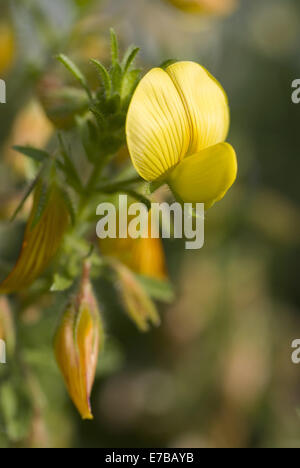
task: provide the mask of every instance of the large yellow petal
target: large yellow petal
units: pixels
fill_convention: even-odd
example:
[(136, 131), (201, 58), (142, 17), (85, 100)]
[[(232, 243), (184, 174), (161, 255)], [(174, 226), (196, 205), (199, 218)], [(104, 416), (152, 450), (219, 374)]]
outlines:
[(149, 181), (157, 179), (178, 163), (185, 155), (189, 146), (189, 123), (182, 100), (168, 74), (162, 69), (154, 68), (140, 82), (135, 92), (130, 105), (127, 117), (126, 128), (127, 141), (130, 154), (134, 165), (138, 173), (145, 179)]
[(227, 97), (222, 87), (212, 75), (204, 68), (198, 64), (193, 62), (178, 62), (166, 68), (166, 71), (171, 78), (184, 105), (189, 124), (190, 143), (188, 148), (187, 155), (195, 154), (203, 149), (221, 142), (225, 141), (228, 133), (230, 117)]
[(237, 173), (237, 163), (235, 151), (229, 143), (220, 143), (184, 159), (169, 175), (168, 182), (173, 192), (177, 198), (184, 202), (195, 203), (205, 203), (205, 209), (211, 207), (214, 203), (222, 198), (235, 181)]

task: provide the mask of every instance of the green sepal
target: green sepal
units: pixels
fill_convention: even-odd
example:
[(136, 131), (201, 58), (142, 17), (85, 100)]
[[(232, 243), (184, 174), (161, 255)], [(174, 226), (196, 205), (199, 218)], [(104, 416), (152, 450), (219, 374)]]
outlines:
[(48, 152), (28, 146), (13, 146), (13, 149), (39, 163), (41, 163), (50, 158), (50, 156)]

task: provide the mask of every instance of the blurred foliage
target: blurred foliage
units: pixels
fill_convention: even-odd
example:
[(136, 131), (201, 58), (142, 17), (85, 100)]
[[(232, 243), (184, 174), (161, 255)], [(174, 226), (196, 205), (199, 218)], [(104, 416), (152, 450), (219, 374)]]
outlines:
[[(175, 300), (169, 305), (160, 305), (162, 325), (146, 335), (140, 334), (126, 318), (115, 287), (111, 287), (111, 271), (94, 280), (94, 287), (104, 313), (107, 342), (98, 364), (96, 383), (92, 397), (95, 420), (82, 423), (68, 398), (52, 354), (53, 335), (66, 299), (62, 291), (54, 301), (53, 293), (41, 294), (44, 279), (36, 282), (33, 289), (11, 297), (8, 305), (14, 314), (16, 347), (13, 359), (0, 369), (0, 447), (299, 447), (300, 423), (298, 412), (300, 388), (299, 369), (290, 361), (290, 345), (300, 332), (300, 255), (299, 129), (300, 107), (291, 103), (291, 82), (300, 75), (299, 53), (300, 7), (298, 0), (241, 0), (237, 11), (226, 17), (187, 14), (162, 0), (131, 0), (130, 5), (124, 0), (2, 0), (0, 7), (0, 77), (7, 81), (7, 105), (0, 105), (0, 271), (4, 278), (17, 256), (31, 203), (25, 204), (16, 223), (10, 224), (9, 220), (35, 171), (35, 164), (10, 149), (14, 145), (43, 147), (50, 151), (55, 147), (52, 113), (65, 117), (59, 105), (49, 109), (45, 100), (62, 82), (73, 89), (76, 84), (53, 57), (63, 52), (73, 59), (97, 87), (93, 66), (87, 65), (89, 57), (109, 62), (108, 28), (112, 25), (120, 35), (122, 52), (132, 42), (142, 47), (139, 64), (143, 70), (163, 62), (168, 57), (199, 61), (221, 81), (229, 96), (232, 119), (230, 139), (237, 151), (239, 163), (239, 179), (228, 196), (206, 216), (206, 246), (196, 254), (184, 250), (184, 243), (177, 240), (165, 242), (168, 269), (175, 287)], [(82, 174), (86, 173), (80, 144), (70, 129), (69, 136), (77, 166)], [(172, 300), (172, 292), (165, 288), (163, 292), (152, 282), (152, 295)], [(71, 260), (73, 249), (87, 250), (84, 246), (67, 245)], [(45, 116), (44, 105), (52, 122)]]

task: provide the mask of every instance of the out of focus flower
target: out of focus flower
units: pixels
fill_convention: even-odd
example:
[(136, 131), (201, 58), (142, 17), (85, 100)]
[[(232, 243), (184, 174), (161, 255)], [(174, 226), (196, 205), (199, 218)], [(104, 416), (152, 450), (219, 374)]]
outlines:
[(1, 296), (0, 299), (0, 339), (6, 341), (6, 349), (8, 354), (12, 355), (14, 351), (15, 347), (15, 330), (12, 312), (7, 298), (5, 296)]
[(99, 310), (96, 299), (93, 292), (89, 277), (89, 267), (85, 264), (78, 295), (72, 299), (61, 320), (54, 341), (55, 356), (65, 381), (70, 396), (83, 419), (92, 419), (93, 417), (91, 410), (90, 397), (94, 381), (99, 351), (99, 347), (103, 347), (104, 337), (103, 329), (101, 323)]
[[(251, 13), (249, 17), (249, 31), (252, 37), (253, 44), (264, 54), (272, 58), (282, 59), (292, 54), (297, 52), (299, 24), (298, 15), (298, 6), (292, 2), (273, 1), (271, 6), (266, 2), (259, 2), (257, 6)], [(270, 15), (270, 10), (273, 13)]]
[(230, 13), (234, 10), (237, 5), (237, 0), (166, 0), (175, 6), (180, 9), (191, 13), (216, 14), (226, 14)]
[(23, 176), (26, 168), (25, 169), (26, 160), (22, 158), (12, 149), (14, 145), (25, 146), (30, 146), (43, 149), (48, 142), (54, 130), (52, 125), (46, 116), (40, 104), (36, 101), (30, 101), (19, 113), (16, 118), (9, 138), (4, 151), (4, 156), (8, 164), (12, 166), (16, 172)]
[(169, 66), (164, 70), (160, 68), (152, 69), (140, 82), (131, 101), (128, 113), (126, 126), (127, 142), (132, 161), (137, 171), (145, 180), (162, 184), (167, 183), (179, 201), (195, 203), (204, 202), (206, 209), (222, 199), (235, 180), (237, 172), (237, 163), (235, 151), (230, 144), (224, 143), (229, 129), (229, 109), (226, 94), (221, 86), (205, 68), (193, 62), (179, 62)]
[[(19, 291), (32, 284), (37, 277), (45, 270), (57, 251), (61, 243), (64, 234), (69, 224), (69, 211), (63, 195), (59, 187), (55, 183), (49, 188), (47, 194), (44, 193), (43, 183), (38, 183), (35, 192), (33, 207), (25, 232), (22, 249), (17, 262), (13, 270), (5, 280), (0, 285), (0, 293), (7, 294)], [(36, 221), (44, 197), (45, 205), (41, 217)]]
[(7, 73), (7, 72), (11, 67), (13, 63), (14, 59), (15, 45), (14, 36), (14, 32), (11, 26), (6, 22), (1, 21), (0, 24), (0, 76), (2, 76)]
[(160, 319), (158, 313), (154, 304), (142, 286), (138, 281), (133, 273), (124, 265), (118, 262), (111, 262), (117, 274), (118, 281), (118, 285), (123, 305), (128, 315), (135, 323), (140, 330), (144, 332), (149, 330), (149, 323), (158, 326), (160, 323)]
[(53, 123), (55, 127), (63, 129), (71, 129), (75, 124), (75, 117), (85, 112), (88, 108), (88, 99), (85, 92), (80, 89), (69, 87), (63, 87), (59, 79), (53, 76), (46, 76), (40, 83), (38, 89), (40, 99), (49, 120)]
[(166, 280), (168, 275), (166, 265), (165, 256), (161, 239), (151, 237), (151, 216), (149, 213), (148, 226), (148, 237), (141, 237), (133, 240), (129, 235), (125, 238), (108, 238), (99, 240), (100, 247), (103, 254), (117, 259), (134, 272), (138, 274), (154, 278), (160, 280)]

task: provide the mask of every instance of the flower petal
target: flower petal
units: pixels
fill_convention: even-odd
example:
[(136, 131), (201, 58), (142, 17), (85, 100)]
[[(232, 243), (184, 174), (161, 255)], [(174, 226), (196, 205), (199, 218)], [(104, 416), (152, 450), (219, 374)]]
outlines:
[(38, 205), (40, 193), (39, 185), (36, 190), (34, 204), (28, 224), (25, 233), (21, 252), (17, 262), (13, 270), (5, 280), (0, 285), (0, 293), (8, 294), (23, 289), (31, 284), (47, 267), (52, 258), (56, 254), (69, 223), (69, 214), (68, 209), (62, 196), (57, 188), (53, 188), (44, 212), (41, 218), (36, 226), (32, 227)]
[(189, 124), (182, 100), (168, 74), (162, 69), (154, 68), (140, 82), (134, 94), (129, 108), (126, 125), (126, 132), (129, 151), (134, 165), (138, 173), (145, 179), (149, 181), (157, 179), (174, 166), (184, 157), (189, 146)]
[(212, 206), (215, 202), (220, 200), (235, 181), (237, 173), (237, 163), (235, 151), (229, 143), (220, 143), (184, 159), (169, 175), (168, 182), (173, 192), (181, 201), (193, 203), (199, 202), (205, 203), (206, 209)]
[(171, 78), (181, 98), (184, 105), (189, 124), (190, 144), (186, 155), (195, 154), (203, 149), (221, 142), (225, 141), (228, 132), (230, 119), (228, 102), (227, 97), (223, 89), (216, 79), (204, 68), (198, 64), (193, 62), (178, 62), (166, 68), (166, 71)]

